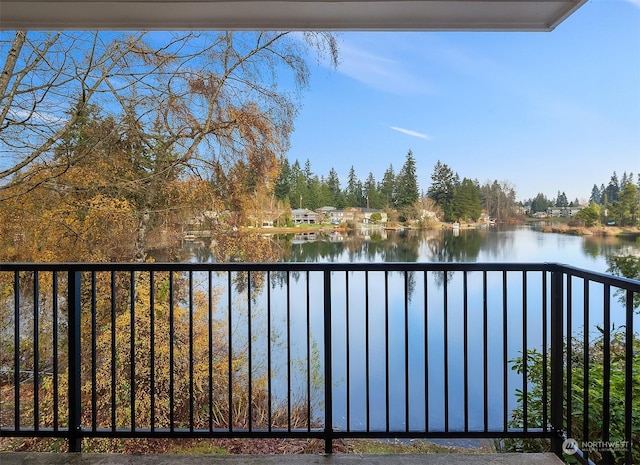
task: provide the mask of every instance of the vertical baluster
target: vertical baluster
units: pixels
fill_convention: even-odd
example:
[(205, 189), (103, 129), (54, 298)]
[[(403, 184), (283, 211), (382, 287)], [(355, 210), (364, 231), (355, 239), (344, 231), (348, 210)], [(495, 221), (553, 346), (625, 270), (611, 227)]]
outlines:
[(306, 352), (307, 393), (306, 391), (307, 403), (306, 407), (307, 413), (307, 431), (311, 432), (311, 354), (311, 338), (310, 315), (310, 274), (308, 270), (306, 272), (306, 344), (307, 354)]
[(111, 369), (111, 428), (112, 432), (115, 432), (117, 428), (117, 394), (116, 390), (117, 382), (116, 362), (117, 356), (116, 338), (117, 330), (117, 323), (116, 319), (117, 313), (117, 299), (116, 272), (112, 269), (110, 286), (111, 294), (111, 334), (110, 349)]
[(21, 379), (20, 370), (20, 312), (20, 278), (19, 271), (15, 271), (14, 274), (14, 353), (14, 427), (16, 431), (20, 431), (21, 427), (20, 414), (20, 404), (21, 400), (20, 391), (20, 377)]
[(291, 393), (291, 287), (290, 272), (287, 270), (287, 295), (286, 318), (286, 328), (287, 366), (287, 431), (291, 432), (291, 416), (292, 412)]
[(633, 293), (630, 289), (626, 291), (625, 310), (626, 317), (625, 326), (625, 419), (625, 446), (626, 444), (625, 459), (626, 463), (632, 463), (632, 452), (633, 420), (633, 387), (634, 382), (633, 377), (634, 347), (634, 339), (635, 339), (633, 322), (634, 314), (634, 306)]
[(390, 431), (390, 367), (389, 336), (389, 303), (388, 280), (389, 271), (385, 271), (385, 284), (384, 288), (385, 308), (385, 378), (385, 409), (386, 427), (385, 431)]
[(209, 428), (209, 432), (213, 432), (214, 401), (213, 382), (213, 327), (214, 323), (213, 316), (213, 285), (212, 281), (213, 277), (211, 269), (208, 272), (208, 349), (208, 393), (209, 403), (208, 407), (209, 413), (208, 424)]
[(81, 324), (80, 314), (81, 310), (81, 280), (82, 274), (78, 271), (69, 271), (68, 276), (68, 376), (68, 393), (69, 429), (68, 433), (69, 441), (69, 452), (81, 452), (82, 441), (81, 424), (81, 354), (80, 350)]
[(483, 282), (482, 286), (483, 292), (483, 405), (484, 403), (483, 412), (483, 416), (484, 432), (488, 431), (489, 427), (489, 400), (488, 395), (489, 391), (488, 360), (488, 300), (487, 271), (483, 270)]
[(189, 327), (189, 428), (190, 432), (194, 432), (194, 317), (193, 272), (190, 270), (188, 274), (188, 281), (189, 301), (188, 305), (189, 313), (189, 317), (188, 321)]
[(91, 275), (91, 387), (92, 425), (92, 430), (95, 432), (97, 428), (97, 295), (96, 272), (92, 270)]
[(449, 346), (448, 341), (448, 280), (447, 271), (443, 271), (444, 280), (443, 281), (443, 308), (444, 330), (443, 338), (444, 344), (443, 352), (444, 362), (444, 428), (445, 432), (449, 432), (449, 354), (448, 350)]
[(232, 325), (233, 321), (232, 316), (232, 271), (227, 271), (227, 286), (228, 300), (227, 304), (228, 314), (227, 322), (228, 354), (228, 413), (228, 428), (229, 432), (233, 432), (233, 374), (233, 330)]
[[(609, 284), (604, 284), (604, 311), (603, 356), (603, 402), (602, 441), (606, 442), (610, 441), (610, 390), (611, 368), (611, 321), (610, 317), (611, 311), (610, 305), (611, 297), (611, 289)], [(605, 461), (611, 461), (610, 453), (606, 452), (603, 454)]]
[(410, 406), (409, 371), (409, 314), (409, 300), (408, 277), (409, 276), (407, 270), (404, 273), (404, 344), (404, 366), (404, 373), (405, 377), (404, 382), (405, 394), (404, 392), (405, 400), (405, 410), (404, 414), (405, 418), (405, 431), (408, 432), (410, 428)]
[(346, 361), (345, 372), (346, 370), (346, 431), (351, 431), (350, 421), (351, 417), (350, 394), (350, 318), (349, 295), (349, 271), (345, 271), (345, 339)]
[(469, 427), (469, 392), (468, 388), (469, 380), (469, 374), (468, 359), (469, 355), (468, 338), (468, 275), (466, 269), (463, 273), (463, 385), (464, 423), (464, 431), (468, 431)]
[[(247, 364), (248, 401), (248, 429), (250, 433), (253, 429), (253, 408), (252, 363), (252, 309), (251, 286), (251, 271), (247, 271), (247, 347), (248, 353)], [(289, 339), (287, 344), (289, 347)]]
[(169, 425), (171, 433), (175, 430), (175, 416), (174, 412), (175, 408), (174, 389), (174, 368), (175, 362), (174, 357), (175, 319), (174, 320), (175, 312), (174, 277), (174, 271), (170, 269), (169, 274), (169, 336), (168, 340), (169, 348)]
[(325, 448), (325, 453), (332, 453), (333, 449), (333, 395), (332, 391), (333, 387), (332, 374), (332, 316), (331, 293), (331, 271), (326, 270), (323, 272), (324, 286), (323, 298), (324, 300), (324, 375), (325, 413), (325, 428), (324, 432)]
[(268, 410), (267, 414), (268, 426), (268, 431), (272, 432), (272, 358), (271, 335), (271, 299), (270, 272), (267, 271), (266, 285), (267, 291), (267, 336), (266, 334), (267, 342), (267, 378)]
[(40, 368), (39, 353), (39, 315), (40, 311), (39, 302), (39, 273), (36, 269), (33, 273), (34, 286), (33, 291), (33, 345), (33, 397), (33, 423), (34, 431), (39, 431), (39, 399), (40, 379), (39, 372)]
[(428, 297), (428, 273), (425, 269), (423, 272), (424, 300), (424, 384), (425, 388), (424, 390), (425, 394), (424, 398), (425, 406), (425, 432), (429, 432), (429, 357), (429, 333), (428, 316), (429, 312)]
[(503, 329), (502, 333), (503, 343), (503, 418), (503, 431), (509, 431), (508, 421), (509, 409), (508, 401), (509, 397), (508, 390), (508, 367), (509, 363), (508, 348), (508, 317), (507, 272), (502, 270), (502, 317)]
[(524, 363), (523, 364), (522, 383), (523, 423), (524, 433), (528, 432), (529, 425), (528, 406), (528, 355), (527, 332), (527, 274), (525, 270), (522, 273), (522, 351)]
[[(589, 395), (590, 363), (589, 359), (590, 353), (589, 343), (590, 345), (589, 336), (590, 327), (589, 320), (589, 281), (585, 278), (583, 281), (583, 334), (583, 401), (583, 423), (582, 428), (583, 434), (582, 441), (589, 441), (589, 423), (590, 419), (589, 414), (590, 408), (589, 403)], [(589, 449), (585, 448), (584, 453), (587, 460), (589, 456)]]
[(149, 273), (149, 298), (150, 302), (149, 313), (149, 339), (150, 337), (149, 345), (150, 349), (149, 360), (150, 382), (150, 428), (152, 432), (155, 431), (156, 426), (155, 419), (155, 343), (155, 275), (153, 269)]
[(563, 345), (563, 322), (564, 318), (563, 311), (563, 289), (564, 273), (554, 268), (551, 277), (551, 346), (550, 350), (551, 362), (551, 422), (552, 430), (554, 434), (552, 438), (552, 450), (558, 457), (563, 458), (562, 444), (563, 420), (564, 416), (563, 403), (563, 381), (564, 376)]
[(371, 415), (370, 394), (370, 341), (369, 304), (369, 272), (365, 270), (365, 384), (366, 406), (366, 431), (370, 433), (370, 423), (371, 425), (370, 417)]
[(135, 432), (136, 426), (136, 367), (135, 352), (136, 348), (135, 341), (135, 312), (136, 294), (135, 271), (131, 271), (130, 274), (130, 399), (130, 420), (131, 430)]
[(52, 327), (53, 337), (52, 346), (53, 370), (53, 429), (56, 434), (59, 430), (59, 361), (58, 363), (59, 353), (58, 347), (59, 341), (59, 325), (58, 314), (59, 310), (58, 299), (58, 272), (53, 270), (52, 279)]
[(566, 384), (566, 429), (568, 437), (572, 437), (572, 425), (573, 421), (572, 408), (572, 398), (573, 394), (572, 383), (572, 361), (573, 353), (572, 346), (573, 342), (572, 329), (572, 313), (573, 309), (572, 300), (572, 276), (567, 275), (566, 308)]
[(543, 270), (541, 274), (542, 280), (541, 286), (542, 292), (542, 344), (542, 359), (543, 363), (542, 380), (542, 393), (543, 431), (547, 432), (549, 427), (548, 404), (548, 391), (547, 387), (548, 383), (548, 344), (547, 335), (548, 330), (547, 299), (547, 272)]

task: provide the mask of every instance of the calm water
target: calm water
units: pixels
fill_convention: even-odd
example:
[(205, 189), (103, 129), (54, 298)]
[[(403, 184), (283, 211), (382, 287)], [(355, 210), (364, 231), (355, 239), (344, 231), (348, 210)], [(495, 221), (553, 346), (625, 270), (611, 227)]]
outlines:
[(528, 227), (511, 228), (493, 228), (461, 230), (458, 234), (450, 230), (436, 231), (373, 232), (368, 235), (357, 233), (345, 236), (336, 234), (314, 241), (302, 236), (289, 236), (277, 239), (291, 248), (291, 255), (282, 257), (287, 261), (335, 262), (388, 262), (392, 261), (421, 262), (560, 262), (597, 271), (605, 271), (608, 267), (606, 257), (612, 254), (640, 253), (640, 244), (631, 239), (607, 238), (588, 236), (582, 237), (544, 232)]
[[(603, 272), (608, 269), (607, 257), (617, 254), (640, 254), (640, 243), (631, 238), (583, 236), (583, 237), (543, 232), (527, 226), (504, 228), (492, 228), (461, 230), (458, 234), (450, 230), (432, 231), (408, 230), (404, 231), (358, 231), (343, 235), (338, 233), (324, 234), (275, 235), (268, 238), (276, 243), (281, 251), (280, 260), (294, 262), (535, 262), (558, 262)], [(203, 262), (213, 261), (211, 250), (205, 243), (186, 243), (180, 252), (180, 261)], [(161, 253), (155, 257), (159, 260), (163, 259)]]
[[(451, 430), (462, 429), (464, 420), (463, 388), (462, 275), (454, 274), (444, 283), (441, 275), (429, 274), (409, 287), (409, 305), (405, 308), (405, 287), (402, 274), (391, 274), (388, 279), (388, 318), (382, 301), (370, 302), (366, 311), (363, 298), (351, 298), (367, 292), (363, 274), (352, 273), (347, 280), (337, 281), (332, 287), (333, 335), (334, 424), (337, 428), (365, 429), (368, 423), (373, 430), (383, 428), (387, 420), (384, 408), (372, 408), (370, 418), (366, 418), (366, 359), (368, 350), (371, 406), (384, 406), (386, 397), (385, 372), (389, 369), (389, 425), (401, 431), (409, 420), (410, 428), (424, 429), (427, 411), (430, 430), (444, 430), (444, 349), (448, 349), (449, 396), (448, 425)], [(282, 261), (298, 262), (557, 262), (602, 272), (608, 271), (610, 255), (640, 253), (640, 243), (629, 239), (574, 236), (544, 233), (528, 227), (449, 231), (360, 232), (349, 235), (292, 235), (271, 237), (283, 252)], [(296, 307), (306, 300), (306, 276), (294, 278), (288, 291), (282, 280), (270, 283), (270, 292), (256, 289), (251, 308), (252, 336), (255, 340), (252, 356), (257, 366), (266, 346), (266, 307), (271, 309), (272, 332), (268, 339), (283, 341), (287, 318), (291, 328), (289, 348), (294, 365), (306, 363), (307, 329), (312, 334), (311, 344), (322, 354), (322, 287), (318, 279), (309, 276), (310, 309)], [(501, 274), (488, 277), (488, 313), (487, 322), (490, 344), (487, 351), (489, 371), (489, 428), (500, 428), (504, 419), (516, 406), (515, 391), (522, 388), (521, 378), (509, 368), (506, 381), (509, 393), (507, 410), (501, 396), (504, 383), (504, 366), (523, 352), (522, 314), (516, 311), (508, 319), (507, 361), (503, 355)], [(470, 395), (469, 428), (483, 429), (483, 402), (482, 273), (470, 273), (468, 285), (469, 299), (469, 371)], [(541, 348), (541, 281), (539, 275), (528, 278), (527, 348)], [(183, 250), (185, 261), (211, 261), (211, 252), (201, 245), (190, 244)], [(523, 296), (521, 277), (509, 281), (509, 307), (521, 308)], [(286, 399), (286, 366), (273, 375), (273, 396)], [(283, 365), (287, 356), (284, 344), (273, 348), (274, 365)], [(304, 397), (305, 379), (293, 370), (292, 388)], [(384, 289), (384, 274), (370, 274), (369, 289)], [(601, 310), (593, 305), (590, 332), (602, 323)], [(236, 321), (243, 321), (248, 312), (238, 303)], [(582, 331), (582, 315), (573, 315), (576, 332)], [(313, 397), (320, 422), (322, 398)], [(601, 299), (601, 290), (594, 288), (590, 297), (595, 302)], [(385, 331), (389, 334), (391, 347), (387, 355), (384, 347)], [(578, 282), (574, 290), (576, 305), (582, 293)], [(285, 312), (287, 299), (294, 303), (290, 315)], [(442, 303), (447, 300), (448, 316), (444, 318)], [(408, 390), (404, 372), (405, 365), (409, 367)], [(410, 403), (410, 416), (406, 419), (405, 404)], [(428, 386), (423, 372), (428, 365)], [(245, 333), (247, 327), (241, 324), (240, 333)], [(447, 326), (448, 344), (443, 338)], [(404, 359), (406, 346), (410, 357)], [(449, 289), (445, 300), (444, 286)], [(368, 313), (369, 325), (364, 324)]]

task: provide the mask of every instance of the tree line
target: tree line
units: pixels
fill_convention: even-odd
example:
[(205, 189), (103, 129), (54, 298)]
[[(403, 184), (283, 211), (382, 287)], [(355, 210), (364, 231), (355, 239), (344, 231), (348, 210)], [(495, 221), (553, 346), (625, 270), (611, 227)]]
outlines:
[(327, 176), (315, 174), (308, 158), (303, 167), (297, 159), (292, 163), (285, 157), (280, 158), (280, 172), (275, 182), (274, 193), (276, 199), (293, 208), (306, 208), (312, 210), (325, 206), (332, 206), (337, 208), (354, 207), (381, 209), (393, 214), (401, 221), (424, 219), (427, 215), (445, 221), (478, 221), (483, 210), (493, 218), (503, 220), (517, 215), (516, 192), (509, 182), (488, 181), (481, 185), (478, 181), (467, 178), (462, 178), (446, 164), (438, 160), (434, 167), (429, 187), (425, 193), (420, 191), (415, 157), (410, 149), (398, 174), (391, 163), (378, 182), (371, 171), (364, 180), (358, 179), (354, 165), (350, 169), (343, 189), (337, 171), (332, 167)]
[(614, 170), (607, 185), (603, 183), (598, 187), (595, 183), (592, 189), (588, 206), (580, 212), (580, 217), (588, 227), (601, 223), (615, 223), (622, 226), (638, 226), (640, 219), (640, 175), (634, 184), (634, 175), (625, 171), (620, 181)]
[[(620, 181), (617, 174), (614, 170), (608, 183), (594, 184), (589, 197), (588, 203), (577, 215), (578, 220), (589, 227), (601, 224), (613, 223), (623, 226), (637, 226), (640, 219), (640, 176), (634, 182), (634, 174), (624, 171)], [(550, 207), (567, 207), (582, 206), (577, 198), (573, 201), (569, 202), (565, 193), (558, 191), (556, 199), (549, 199), (542, 193), (538, 193), (535, 198), (526, 200), (524, 204), (531, 213), (544, 212)]]

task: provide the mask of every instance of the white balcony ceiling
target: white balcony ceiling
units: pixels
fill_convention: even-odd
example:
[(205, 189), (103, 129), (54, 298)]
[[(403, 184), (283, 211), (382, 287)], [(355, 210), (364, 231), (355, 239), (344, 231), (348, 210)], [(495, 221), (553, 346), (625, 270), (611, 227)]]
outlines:
[(325, 0), (62, 0), (0, 0), (0, 29), (8, 30), (21, 29), (85, 29), (216, 30), (453, 30), (548, 31), (553, 29), (587, 0), (346, 0), (341, 1)]

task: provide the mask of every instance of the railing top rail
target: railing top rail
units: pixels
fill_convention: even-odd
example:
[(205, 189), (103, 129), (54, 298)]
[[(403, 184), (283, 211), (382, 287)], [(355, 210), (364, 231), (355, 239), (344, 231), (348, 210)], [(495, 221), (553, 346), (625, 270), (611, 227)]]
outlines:
[(623, 287), (634, 292), (640, 292), (640, 281), (623, 277), (600, 272), (591, 271), (569, 265), (561, 264), (552, 264), (560, 271), (570, 275), (605, 284), (609, 284), (616, 287)]
[(333, 262), (325, 263), (290, 262), (266, 263), (229, 262), (225, 263), (151, 262), (103, 263), (86, 263), (0, 263), (0, 271), (153, 271), (291, 271), (552, 271), (556, 265), (547, 263), (502, 263), (490, 262), (486, 263), (472, 262), (423, 262), (337, 263)]
[(158, 262), (96, 263), (89, 262), (79, 263), (64, 263), (0, 263), (0, 271), (6, 272), (21, 271), (56, 271), (60, 272), (81, 271), (109, 272), (114, 271), (126, 272), (139, 271), (149, 271), (160, 272), (164, 271), (185, 272), (191, 271), (198, 272), (209, 271), (218, 272), (275, 271), (273, 272), (338, 271), (398, 271), (402, 272), (423, 271), (534, 271), (560, 272), (598, 282), (624, 288), (636, 292), (640, 292), (640, 281), (584, 269), (560, 263), (548, 263), (482, 262), (423, 262), (337, 263), (333, 262), (317, 263), (298, 262), (258, 263), (237, 262), (221, 263)]

